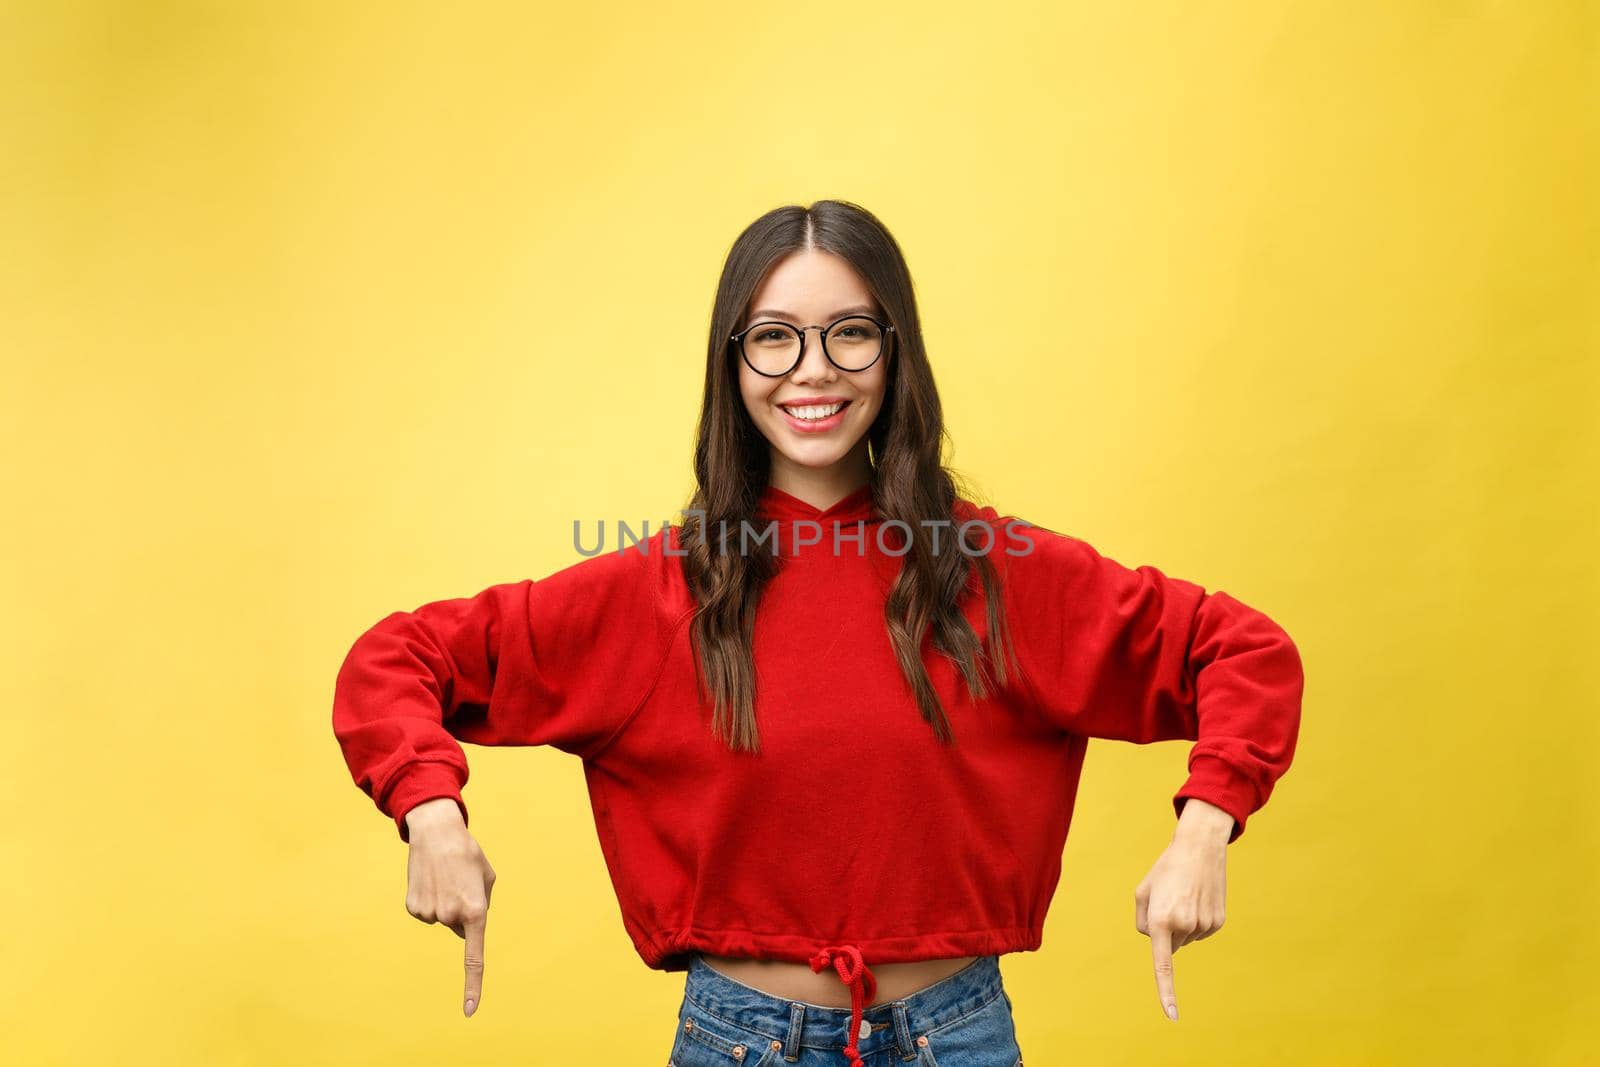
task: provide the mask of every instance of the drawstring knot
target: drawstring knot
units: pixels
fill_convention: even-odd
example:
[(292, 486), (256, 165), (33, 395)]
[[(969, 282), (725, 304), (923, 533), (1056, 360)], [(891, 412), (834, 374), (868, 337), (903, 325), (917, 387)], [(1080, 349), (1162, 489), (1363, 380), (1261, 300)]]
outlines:
[(864, 961), (858, 947), (853, 945), (826, 946), (811, 957), (809, 963), (816, 974), (831, 963), (839, 977), (850, 988), (852, 1009), (849, 1037), (843, 1052), (850, 1058), (850, 1067), (864, 1067), (859, 1050), (859, 1039), (863, 1008), (876, 997), (876, 979)]

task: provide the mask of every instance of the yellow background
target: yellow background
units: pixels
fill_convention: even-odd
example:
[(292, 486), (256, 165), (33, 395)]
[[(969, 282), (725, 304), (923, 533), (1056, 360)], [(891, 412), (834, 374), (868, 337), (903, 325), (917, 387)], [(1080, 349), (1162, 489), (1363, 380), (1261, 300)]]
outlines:
[(1593, 1051), (1595, 1017), (1597, 520), (1597, 6), (1589, 3), (831, 4), (554, 5), (38, 3), (0, 13), (0, 341), (4, 354), (4, 691), (0, 1059), (20, 1064), (664, 1063), (683, 981), (644, 968), (622, 930), (575, 759), (550, 749), (470, 749), (473, 828), (498, 871), (482, 1009), (463, 1019), (460, 940), (404, 912), (406, 847), (350, 780), (329, 727), (332, 679), (351, 641), (385, 613), (571, 564), (571, 519), (668, 518), (686, 498), (711, 294), (737, 231), (771, 206), (841, 196), (879, 213), (909, 255), (959, 468), (1000, 510), (1075, 533), (1126, 564), (1150, 563), (1265, 609), (1297, 638), (1308, 673), (1296, 762), (1230, 855), (1226, 927), (1175, 956), (1180, 1022), (1163, 1018), (1131, 894), (1168, 839), (1187, 746), (1093, 746), (1043, 950), (1002, 959), (1028, 1064), (1580, 1063)]

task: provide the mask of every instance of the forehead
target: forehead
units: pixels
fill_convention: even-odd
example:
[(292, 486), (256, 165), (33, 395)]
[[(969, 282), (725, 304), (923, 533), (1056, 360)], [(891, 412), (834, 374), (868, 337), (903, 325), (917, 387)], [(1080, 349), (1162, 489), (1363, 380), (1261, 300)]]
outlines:
[(878, 314), (879, 308), (864, 281), (848, 261), (832, 253), (813, 249), (798, 251), (785, 257), (772, 267), (752, 295), (746, 320), (752, 322), (764, 318), (776, 318), (794, 322), (828, 322), (850, 314)]

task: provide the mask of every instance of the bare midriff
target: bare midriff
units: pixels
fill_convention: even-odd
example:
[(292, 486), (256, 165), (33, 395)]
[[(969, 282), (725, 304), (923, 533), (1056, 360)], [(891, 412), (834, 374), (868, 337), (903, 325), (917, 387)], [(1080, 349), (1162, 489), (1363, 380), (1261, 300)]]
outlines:
[[(773, 996), (830, 1007), (851, 1008), (850, 991), (831, 965), (816, 973), (808, 965), (794, 962), (718, 956), (702, 953), (702, 959), (715, 970), (737, 981)], [(976, 956), (905, 963), (868, 964), (876, 983), (876, 996), (867, 1006), (903, 998), (943, 979), (972, 963)]]

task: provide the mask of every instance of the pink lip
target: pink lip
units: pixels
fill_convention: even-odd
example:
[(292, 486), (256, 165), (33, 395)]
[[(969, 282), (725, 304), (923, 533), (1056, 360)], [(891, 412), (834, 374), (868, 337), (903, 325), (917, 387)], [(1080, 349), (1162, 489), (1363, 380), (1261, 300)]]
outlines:
[[(847, 402), (838, 412), (824, 419), (816, 420), (804, 420), (796, 417), (787, 411), (783, 412), (785, 421), (794, 429), (802, 433), (823, 433), (831, 430), (842, 424), (849, 406)], [(809, 403), (823, 403), (835, 401), (812, 401)], [(835, 398), (836, 401), (844, 398)]]

